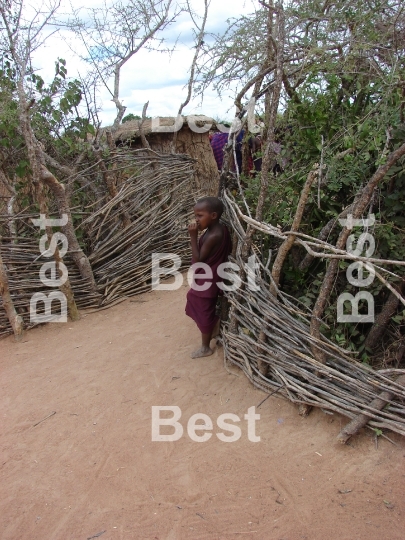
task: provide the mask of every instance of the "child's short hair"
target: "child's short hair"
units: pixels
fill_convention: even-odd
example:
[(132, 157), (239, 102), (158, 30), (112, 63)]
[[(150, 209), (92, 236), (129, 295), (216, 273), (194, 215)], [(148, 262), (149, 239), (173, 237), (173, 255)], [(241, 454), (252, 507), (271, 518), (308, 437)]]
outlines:
[(218, 218), (220, 218), (221, 217), (224, 210), (224, 207), (222, 202), (219, 198), (215, 197), (204, 197), (198, 200), (197, 199), (196, 205), (202, 205), (206, 207), (210, 212), (215, 212), (218, 214)]

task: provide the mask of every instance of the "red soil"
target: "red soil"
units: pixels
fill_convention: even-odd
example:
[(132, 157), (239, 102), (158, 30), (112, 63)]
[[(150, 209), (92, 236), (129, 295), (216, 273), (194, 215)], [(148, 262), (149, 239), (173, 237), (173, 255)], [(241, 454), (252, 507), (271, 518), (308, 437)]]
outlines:
[[(264, 396), (234, 367), (229, 374), (223, 367), (222, 348), (208, 358), (192, 361), (188, 355), (200, 343), (194, 323), (184, 315), (185, 288), (175, 292), (157, 291), (136, 297), (110, 309), (87, 315), (76, 323), (48, 325), (29, 331), (22, 344), (15, 344), (11, 337), (0, 341), (1, 392), (0, 411), (2, 419), (0, 537), (4, 540), (55, 540), (99, 538), (103, 540), (127, 539), (168, 540), (186, 539), (341, 540), (405, 539), (405, 439), (389, 433), (396, 446), (379, 437), (377, 449), (372, 431), (364, 431), (346, 447), (336, 443), (336, 436), (346, 419), (314, 410), (306, 420), (298, 416), (296, 407), (275, 395), (257, 409)], [(152, 442), (151, 438), (151, 406), (176, 405), (182, 410), (183, 437), (175, 442)], [(205, 443), (194, 442), (187, 436), (186, 422), (195, 413), (206, 413), (214, 423), (213, 437)], [(216, 418), (222, 413), (234, 413), (241, 418), (242, 437), (236, 442), (226, 443), (217, 438)], [(244, 415), (252, 405), (261, 416), (255, 427), (261, 442), (249, 442)]]

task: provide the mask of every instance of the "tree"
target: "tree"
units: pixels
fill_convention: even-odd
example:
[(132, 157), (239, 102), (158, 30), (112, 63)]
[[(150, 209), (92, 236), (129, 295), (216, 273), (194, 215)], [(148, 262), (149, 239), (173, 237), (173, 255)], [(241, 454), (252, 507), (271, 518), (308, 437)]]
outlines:
[[(379, 223), (374, 231), (377, 243), (377, 256), (392, 260), (405, 258), (401, 210), (405, 196), (405, 180), (403, 150), (405, 21), (401, 3), (393, 0), (362, 2), (358, 0), (338, 1), (291, 0), (283, 3), (285, 22), (285, 37), (283, 43), (282, 116), (277, 119), (278, 134), (285, 150), (279, 159), (288, 160), (288, 167), (276, 176), (263, 171), (259, 178), (244, 178), (246, 201), (252, 214), (255, 208), (267, 223), (280, 224), (286, 228), (299, 222), (299, 232), (336, 242), (340, 249), (346, 247), (342, 235), (339, 241), (338, 218), (342, 213), (375, 212)], [(268, 109), (267, 101), (276, 85), (277, 57), (274, 53), (281, 44), (268, 20), (268, 9), (280, 7), (270, 2), (258, 1), (252, 15), (230, 20), (227, 30), (204, 48), (205, 55), (198, 65), (196, 87), (201, 94), (212, 84), (220, 93), (236, 83), (235, 103), (239, 110), (246, 108), (251, 97), (255, 97), (258, 110)], [(341, 325), (336, 320), (336, 299), (342, 291), (348, 290), (355, 294), (357, 290), (348, 285), (345, 276), (348, 263), (335, 259), (328, 265), (319, 258), (310, 256), (295, 242), (292, 246), (285, 244), (273, 268), (273, 277), (282, 284), (283, 290), (294, 295), (314, 310), (311, 330), (314, 337), (321, 338), (320, 329), (339, 344), (356, 349), (366, 361), (370, 354), (364, 347), (364, 336), (371, 326)], [(317, 162), (319, 172), (316, 196), (307, 188), (300, 219), (295, 210), (308, 175)], [(378, 309), (382, 309), (386, 298), (381, 280), (373, 289)], [(403, 272), (399, 267), (395, 274), (385, 273), (385, 283), (396, 290)], [(280, 249), (280, 241), (266, 237), (263, 248)], [(404, 324), (403, 316), (395, 315), (390, 325)], [(266, 127), (273, 129), (266, 114)], [(315, 347), (313, 354), (322, 359)]]
[(86, 10), (86, 17), (81, 17), (81, 10), (76, 11), (70, 25), (71, 29), (77, 33), (85, 47), (87, 55), (84, 59), (90, 64), (90, 71), (95, 85), (104, 84), (117, 108), (117, 115), (111, 129), (114, 133), (123, 119), (126, 109), (120, 99), (120, 81), (121, 71), (125, 64), (143, 48), (149, 50), (158, 47), (162, 50), (163, 39), (160, 34), (174, 21), (181, 10), (173, 0), (116, 0), (109, 4), (105, 3), (102, 8), (91, 8)]
[(141, 120), (141, 117), (139, 115), (135, 115), (131, 113), (130, 113), (126, 115), (122, 118), (122, 123), (124, 123), (128, 121), (137, 120)]
[[(58, 1), (52, 2), (45, 12), (40, 8), (30, 11), (26, 9), (23, 0), (18, 0), (0, 5), (0, 14), (4, 28), (0, 45), (7, 58), (6, 70), (13, 76), (8, 95), (11, 101), (6, 102), (13, 111), (12, 103), (16, 104), (15, 110), (18, 120), (13, 126), (24, 142), (31, 180), (39, 206), (40, 214), (48, 215), (48, 206), (44, 190), (46, 185), (53, 194), (61, 216), (66, 214), (67, 222), (63, 229), (69, 243), (69, 248), (83, 278), (90, 281), (95, 291), (96, 286), (90, 264), (77, 239), (65, 187), (45, 165), (45, 156), (44, 145), (39, 141), (33, 128), (33, 121), (36, 111), (36, 92), (42, 96), (42, 106), (50, 105), (52, 98), (60, 88), (66, 72), (62, 61), (57, 64), (57, 74), (48, 91), (44, 91), (43, 81), (35, 75), (31, 63), (32, 54), (41, 46), (48, 35), (48, 27), (52, 24), (59, 5)], [(65, 94), (60, 101), (61, 112), (54, 109), (51, 113), (55, 122), (61, 121), (62, 112), (67, 112), (77, 104), (77, 88), (68, 85)], [(75, 320), (79, 315), (68, 279), (61, 287), (67, 298), (70, 316)], [(58, 269), (61, 260), (58, 249), (55, 249), (55, 259)], [(53, 231), (47, 227), (48, 241)]]

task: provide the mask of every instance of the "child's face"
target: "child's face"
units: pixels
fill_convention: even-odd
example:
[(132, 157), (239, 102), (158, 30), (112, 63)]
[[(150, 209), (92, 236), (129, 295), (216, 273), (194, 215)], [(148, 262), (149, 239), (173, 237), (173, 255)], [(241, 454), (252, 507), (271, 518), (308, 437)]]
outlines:
[(217, 216), (217, 212), (210, 212), (208, 208), (204, 205), (199, 205), (197, 204), (194, 208), (194, 213), (196, 222), (200, 231), (205, 229), (215, 220)]

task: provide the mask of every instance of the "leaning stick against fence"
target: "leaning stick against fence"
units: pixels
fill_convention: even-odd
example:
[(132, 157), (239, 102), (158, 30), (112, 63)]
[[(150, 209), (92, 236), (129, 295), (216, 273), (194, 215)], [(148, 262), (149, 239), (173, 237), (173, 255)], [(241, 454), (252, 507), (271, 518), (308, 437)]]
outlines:
[(2, 298), (2, 302), (8, 318), (12, 327), (15, 337), (16, 341), (21, 341), (23, 334), (23, 320), (21, 316), (19, 316), (16, 310), (10, 293), (7, 274), (6, 269), (4, 265), (0, 250), (0, 294)]
[[(372, 416), (365, 414), (361, 414), (356, 417), (342, 429), (337, 438), (340, 443), (344, 444), (354, 435), (362, 428), (365, 426), (372, 417)], [(376, 410), (380, 410), (384, 408), (393, 398), (393, 394), (388, 391), (383, 391), (370, 403), (369, 407)], [(396, 381), (396, 383), (405, 386), (405, 375), (401, 375)]]

